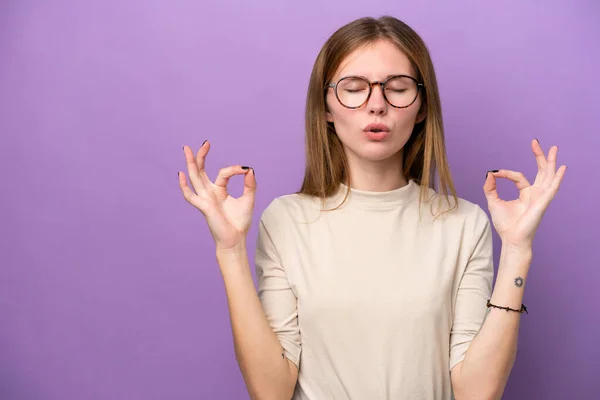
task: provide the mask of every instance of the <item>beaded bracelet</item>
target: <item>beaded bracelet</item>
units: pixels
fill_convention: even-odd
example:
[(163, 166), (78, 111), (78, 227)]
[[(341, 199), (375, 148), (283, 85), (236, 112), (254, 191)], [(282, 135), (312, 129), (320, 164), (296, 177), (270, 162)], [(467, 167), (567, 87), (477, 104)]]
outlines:
[(500, 309), (503, 309), (507, 311), (512, 311), (522, 313), (524, 312), (528, 314), (527, 308), (522, 303), (520, 311), (518, 310), (507, 307), (498, 306), (490, 303), (490, 301), (488, 298), (487, 303), (487, 308), (492, 307)]

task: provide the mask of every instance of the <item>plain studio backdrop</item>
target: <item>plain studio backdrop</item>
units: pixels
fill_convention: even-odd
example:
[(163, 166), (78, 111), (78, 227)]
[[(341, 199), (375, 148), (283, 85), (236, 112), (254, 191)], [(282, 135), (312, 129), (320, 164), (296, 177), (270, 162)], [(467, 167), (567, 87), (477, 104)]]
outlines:
[[(561, 1), (316, 1), (157, 1), (139, 0), (51, 1), (3, 0), (0, 5), (0, 198), (0, 398), (4, 400), (209, 399), (248, 399), (236, 361), (224, 288), (214, 253), (214, 244), (202, 215), (183, 200), (175, 172), (184, 169), (183, 144), (197, 149), (206, 138), (213, 142), (207, 168), (213, 180), (219, 168), (235, 163), (255, 167), (258, 183), (255, 215), (248, 241), (253, 260), (259, 215), (274, 197), (298, 190), (304, 170), (304, 104), (311, 67), (324, 41), (341, 25), (363, 16), (394, 15), (411, 25), (426, 41), (435, 64), (443, 106), (449, 160), (460, 196), (486, 207), (482, 186), (487, 169), (505, 168), (523, 171), (533, 181), (536, 168), (529, 141), (536, 136), (545, 150), (559, 144), (559, 163), (569, 167), (561, 189), (545, 215), (534, 244), (534, 257), (524, 299), (530, 313), (522, 316), (518, 355), (504, 399), (599, 399), (600, 346), (599, 179), (600, 115), (600, 4), (597, 0)], [(516, 196), (513, 185), (502, 180), (500, 190), (503, 197)], [(241, 195), (242, 179), (234, 178), (231, 185), (234, 195)], [(501, 244), (495, 234), (496, 262)]]

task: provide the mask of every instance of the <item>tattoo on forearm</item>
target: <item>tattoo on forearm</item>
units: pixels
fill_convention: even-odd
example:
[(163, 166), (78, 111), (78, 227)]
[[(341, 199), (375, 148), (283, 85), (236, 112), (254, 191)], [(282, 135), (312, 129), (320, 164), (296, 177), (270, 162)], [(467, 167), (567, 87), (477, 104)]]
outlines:
[(516, 277), (514, 281), (515, 286), (520, 288), (521, 287), (523, 286), (524, 281), (522, 277)]

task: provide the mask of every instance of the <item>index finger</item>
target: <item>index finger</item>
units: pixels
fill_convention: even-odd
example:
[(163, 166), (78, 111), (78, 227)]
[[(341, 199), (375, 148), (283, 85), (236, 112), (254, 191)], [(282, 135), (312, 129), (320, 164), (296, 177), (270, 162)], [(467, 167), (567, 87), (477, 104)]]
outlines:
[(504, 178), (509, 180), (513, 182), (517, 187), (520, 190), (524, 189), (531, 186), (529, 182), (523, 173), (510, 170), (502, 169), (500, 170), (491, 171), (495, 178)]

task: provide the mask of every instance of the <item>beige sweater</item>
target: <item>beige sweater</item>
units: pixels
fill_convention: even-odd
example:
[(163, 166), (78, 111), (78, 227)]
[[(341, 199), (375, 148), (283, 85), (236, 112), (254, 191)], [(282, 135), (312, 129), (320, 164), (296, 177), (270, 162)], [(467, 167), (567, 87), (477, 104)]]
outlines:
[[(491, 295), (493, 276), (492, 237), (488, 215), (477, 205), (459, 198), (459, 209), (434, 220), (428, 203), (422, 203), (419, 220), (419, 186), (413, 180), (406, 186), (389, 192), (371, 192), (352, 189), (350, 197), (342, 208), (334, 211), (320, 212), (321, 200), (303, 195), (287, 195), (276, 198), (261, 215), (255, 260), (260, 299), (269, 323), (279, 339), (287, 357), (300, 368), (293, 400), (449, 400), (452, 396), (450, 369), (461, 361), (487, 315), (486, 301)], [(339, 192), (327, 201), (327, 208), (338, 205), (348, 187), (341, 185)]]

